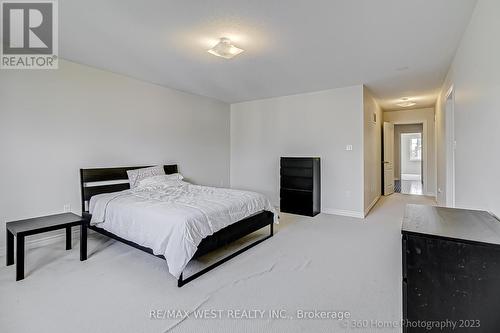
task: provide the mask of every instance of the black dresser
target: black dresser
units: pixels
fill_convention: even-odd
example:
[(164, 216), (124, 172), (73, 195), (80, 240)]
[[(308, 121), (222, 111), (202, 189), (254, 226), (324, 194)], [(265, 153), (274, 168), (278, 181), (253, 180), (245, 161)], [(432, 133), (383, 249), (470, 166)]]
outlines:
[(488, 212), (417, 205), (407, 205), (402, 227), (403, 297), (403, 319), (409, 321), (402, 331), (407, 332), (430, 332), (425, 327), (417, 326), (418, 321), (428, 323), (432, 321), (448, 321), (444, 328), (430, 330), (442, 332), (500, 332), (500, 222)]
[(320, 157), (281, 157), (280, 164), (280, 211), (290, 213), (309, 216), (314, 216), (320, 213), (321, 208), (320, 187)]

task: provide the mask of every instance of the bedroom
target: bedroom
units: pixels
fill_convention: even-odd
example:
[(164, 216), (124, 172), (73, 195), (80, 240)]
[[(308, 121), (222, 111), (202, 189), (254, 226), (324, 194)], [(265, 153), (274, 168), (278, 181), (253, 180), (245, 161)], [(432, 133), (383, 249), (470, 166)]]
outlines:
[[(47, 0), (52, 9), (22, 7), (31, 2), (2, 1), (2, 58), (27, 59), (13, 49), (39, 42), (50, 45), (58, 65), (51, 68), (11, 68), (2, 60), (0, 72), (0, 257), (9, 264), (8, 248), (13, 245), (12, 264), (0, 267), (0, 332), (64, 331), (81, 332), (250, 331), (356, 331), (358, 321), (373, 320), (381, 324), (403, 320), (401, 225), (406, 204), (438, 205), (500, 213), (496, 174), (498, 137), (495, 127), (498, 122), (499, 46), (493, 41), (500, 31), (495, 15), (500, 9), (495, 0), (395, 1), (302, 1), (254, 3), (244, 1), (160, 2)], [(172, 273), (168, 261), (127, 245), (124, 239), (152, 250), (152, 238), (141, 239), (142, 219), (129, 214), (116, 220), (140, 228), (133, 240), (113, 228), (116, 240), (85, 225), (87, 259), (81, 262), (81, 218), (94, 201), (118, 189), (133, 192), (135, 200), (148, 185), (164, 192), (149, 192), (152, 216), (182, 194), (185, 208), (191, 195), (201, 200), (203, 190), (211, 191), (205, 202), (224, 207), (222, 196), (250, 193), (263, 202), (258, 205), (228, 203), (231, 221), (204, 231), (186, 256), (191, 258), (202, 239), (224, 229), (231, 244), (223, 237), (208, 238), (213, 246), (207, 257), (182, 263), (185, 279), (216, 263), (213, 269), (178, 287), (181, 268)], [(404, 96), (416, 102), (401, 113), (433, 108), (435, 122), (427, 130), (433, 138), (424, 175), (427, 190), (424, 196), (382, 195), (382, 127)], [(282, 204), (293, 186), (304, 187), (305, 177), (289, 176), (280, 158), (318, 159), (319, 169), (293, 167), (292, 172), (307, 172), (310, 202), (298, 194)], [(158, 183), (132, 187), (127, 172), (143, 166), (159, 166)], [(447, 100), (453, 96), (455, 154), (450, 158)], [(274, 214), (261, 221), (263, 228), (252, 234), (254, 221), (229, 230), (234, 223), (244, 221), (263, 210)], [(67, 236), (51, 216), (64, 213), (77, 215)], [(47, 217), (52, 230), (28, 230), (26, 219)], [(227, 60), (206, 51), (223, 53), (226, 42), (244, 51)], [(81, 177), (81, 170), (100, 170), (97, 181), (114, 182), (96, 185)], [(313, 216), (286, 213), (307, 204)], [(322, 312), (327, 319), (299, 317), (305, 311)], [(36, 29), (52, 14), (52, 31)], [(399, 332), (402, 325), (395, 324), (376, 331)], [(153, 254), (173, 255), (160, 245)], [(85, 197), (86, 187), (103, 190)], [(110, 168), (126, 168), (108, 178)], [(23, 9), (34, 21), (19, 19)], [(196, 210), (208, 214), (212, 204)], [(454, 203), (445, 201), (453, 189)], [(172, 187), (169, 176), (179, 174)], [(317, 216), (310, 201), (320, 207)], [(6, 33), (18, 29), (18, 35)]]

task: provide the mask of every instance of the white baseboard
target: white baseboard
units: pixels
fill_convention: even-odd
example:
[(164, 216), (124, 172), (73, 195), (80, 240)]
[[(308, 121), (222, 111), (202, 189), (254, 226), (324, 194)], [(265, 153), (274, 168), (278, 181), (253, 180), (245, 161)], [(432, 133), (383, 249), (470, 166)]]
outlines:
[(342, 216), (353, 217), (362, 219), (364, 218), (364, 214), (363, 212), (347, 210), (334, 209), (330, 208), (326, 208), (321, 210), (321, 212), (325, 214), (339, 215)]
[[(56, 243), (65, 240), (65, 230), (62, 230), (56, 234), (40, 237), (26, 240), (26, 246), (33, 245), (33, 247), (37, 247), (44, 246)], [(80, 233), (79, 228), (72, 228), (72, 240), (80, 238), (79, 237)]]
[[(65, 230), (61, 230), (56, 233), (40, 237), (25, 237), (25, 249), (44, 246), (52, 244), (59, 242), (63, 242), (64, 245), (65, 237)], [(72, 228), (72, 239), (78, 239), (80, 234), (79, 228)], [(5, 255), (6, 247), (2, 246), (0, 249), (0, 255)]]
[(370, 211), (376, 204), (377, 203), (381, 196), (379, 194), (365, 210), (364, 215), (364, 217), (366, 217)]

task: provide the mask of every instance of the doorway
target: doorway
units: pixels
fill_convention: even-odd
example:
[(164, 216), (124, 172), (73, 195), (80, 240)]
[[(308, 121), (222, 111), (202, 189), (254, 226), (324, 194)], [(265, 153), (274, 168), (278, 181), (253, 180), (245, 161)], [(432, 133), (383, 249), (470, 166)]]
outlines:
[(384, 195), (389, 195), (394, 192), (406, 194), (419, 195), (426, 193), (425, 187), (426, 167), (426, 138), (424, 134), (426, 126), (425, 121), (420, 123), (396, 123), (384, 122), (383, 132), (382, 157), (383, 162), (382, 181), (383, 181), (382, 190)]
[[(410, 133), (405, 132), (405, 128), (398, 129), (395, 125), (395, 135), (399, 134), (399, 139), (394, 141), (399, 143), (399, 147), (395, 144), (395, 155), (397, 155), (395, 166), (395, 192), (404, 194), (423, 195), (423, 164), (422, 141), (422, 131)], [(421, 124), (414, 127), (418, 127), (421, 129)]]

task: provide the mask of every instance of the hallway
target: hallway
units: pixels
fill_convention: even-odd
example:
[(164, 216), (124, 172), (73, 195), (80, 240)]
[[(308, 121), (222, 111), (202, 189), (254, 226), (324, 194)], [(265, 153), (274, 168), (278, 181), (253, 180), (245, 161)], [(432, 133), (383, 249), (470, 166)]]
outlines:
[[(386, 183), (393, 184), (391, 188), (396, 193), (418, 195), (435, 196), (437, 191), (436, 185), (437, 175), (435, 137), (435, 110), (432, 106), (427, 108), (423, 108), (399, 110), (384, 110), (383, 118), (385, 122), (392, 124), (394, 128), (393, 134), (387, 134), (393, 138), (393, 144), (386, 148), (393, 152), (392, 160), (388, 160), (386, 155), (382, 157), (383, 161), (393, 161), (393, 183), (389, 177)], [(390, 193), (385, 187), (385, 194)]]

